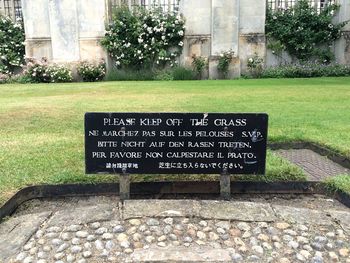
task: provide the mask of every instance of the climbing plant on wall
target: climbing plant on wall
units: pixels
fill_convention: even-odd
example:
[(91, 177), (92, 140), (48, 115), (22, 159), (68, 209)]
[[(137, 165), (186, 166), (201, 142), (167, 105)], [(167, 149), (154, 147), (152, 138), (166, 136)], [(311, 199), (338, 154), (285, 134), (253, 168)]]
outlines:
[(23, 27), (21, 22), (13, 22), (12, 19), (2, 16), (0, 16), (0, 73), (9, 75), (12, 74), (16, 67), (20, 67), (24, 62), (25, 48), (24, 44), (25, 38)]
[(140, 68), (152, 66), (163, 66), (168, 64), (172, 66), (176, 65), (176, 59), (181, 53), (183, 45), (183, 40), (185, 28), (184, 24), (185, 22), (181, 15), (173, 13), (167, 13), (160, 10), (148, 10), (140, 8), (132, 11), (125, 7), (122, 7), (115, 10), (112, 21), (106, 28), (107, 32), (102, 40), (102, 44), (115, 61), (117, 67), (132, 68)]
[(274, 53), (278, 53), (285, 49), (292, 57), (302, 61), (313, 60), (317, 60), (323, 63), (326, 63), (333, 59), (334, 56), (330, 47), (336, 39), (341, 38), (341, 28), (348, 22), (334, 23), (333, 20), (334, 16), (339, 9), (339, 5), (331, 4), (318, 12), (314, 7), (310, 6), (307, 0), (299, 0), (297, 4), (293, 7), (288, 9), (280, 9), (274, 10), (268, 9), (266, 23), (266, 34), (270, 41), (270, 47)]

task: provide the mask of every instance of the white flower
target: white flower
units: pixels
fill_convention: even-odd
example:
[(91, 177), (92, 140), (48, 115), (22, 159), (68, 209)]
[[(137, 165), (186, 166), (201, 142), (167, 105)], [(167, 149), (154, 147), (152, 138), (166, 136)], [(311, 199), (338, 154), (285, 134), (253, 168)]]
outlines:
[(253, 58), (249, 58), (249, 62), (253, 63), (251, 62), (253, 62)]
[(167, 39), (166, 38), (164, 35), (160, 38), (163, 40)]
[(116, 61), (116, 65), (119, 66), (121, 64), (120, 61)]
[(184, 35), (184, 31), (182, 30), (181, 29), (178, 33), (179, 36), (183, 36)]
[(138, 38), (138, 42), (141, 43), (143, 43), (143, 39), (142, 38)]
[(142, 53), (141, 50), (137, 50), (137, 53), (140, 54)]
[(182, 47), (184, 44), (181, 40), (178, 45)]

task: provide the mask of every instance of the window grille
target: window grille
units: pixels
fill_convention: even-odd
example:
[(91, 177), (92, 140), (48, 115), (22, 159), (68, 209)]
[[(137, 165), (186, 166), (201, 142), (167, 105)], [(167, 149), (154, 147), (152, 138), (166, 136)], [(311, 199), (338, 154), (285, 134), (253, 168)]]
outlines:
[(179, 4), (180, 0), (110, 0), (112, 8), (119, 7), (123, 5), (127, 6), (131, 9), (138, 7), (142, 7), (147, 9), (151, 9), (160, 8), (165, 12), (178, 12), (179, 10)]
[[(298, 0), (268, 0), (267, 5), (268, 3), (268, 7), (272, 9), (272, 10), (288, 8), (292, 7), (296, 4)], [(333, 4), (337, 1), (335, 0), (309, 0), (310, 5), (312, 6), (319, 11), (323, 9), (329, 5), (329, 4)]]
[(22, 11), (21, 0), (0, 0), (0, 14), (10, 17), (14, 20), (22, 20), (23, 18)]

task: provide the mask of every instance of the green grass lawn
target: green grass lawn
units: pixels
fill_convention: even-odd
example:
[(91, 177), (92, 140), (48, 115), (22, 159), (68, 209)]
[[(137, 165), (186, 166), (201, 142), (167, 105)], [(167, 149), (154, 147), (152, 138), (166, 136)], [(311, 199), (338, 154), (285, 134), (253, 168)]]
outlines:
[[(83, 118), (85, 112), (102, 111), (127, 112), (265, 112), (270, 115), (269, 126), (269, 142), (298, 141), (302, 140), (314, 142), (331, 148), (350, 158), (350, 78), (319, 78), (317, 79), (281, 79), (214, 81), (155, 82), (117, 82), (21, 85), (13, 84), (0, 86), (0, 204), (21, 187), (34, 184), (55, 183), (111, 181), (116, 179), (112, 176), (84, 176), (84, 141)], [(269, 152), (267, 174), (269, 179), (304, 179), (304, 175), (297, 169)], [(164, 179), (164, 177), (138, 176), (135, 180), (152, 180)], [(172, 176), (173, 179), (181, 176)]]

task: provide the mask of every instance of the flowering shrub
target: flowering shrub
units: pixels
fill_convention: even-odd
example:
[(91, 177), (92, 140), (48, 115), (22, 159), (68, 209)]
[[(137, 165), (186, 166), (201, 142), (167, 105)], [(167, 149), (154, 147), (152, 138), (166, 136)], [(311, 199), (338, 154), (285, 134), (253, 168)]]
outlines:
[(330, 47), (335, 40), (341, 37), (341, 28), (348, 22), (344, 22), (336, 24), (332, 21), (335, 14), (339, 7), (339, 5), (331, 4), (318, 12), (315, 8), (309, 5), (308, 0), (299, 0), (293, 8), (287, 9), (268, 10), (266, 20), (266, 34), (272, 41), (269, 46), (275, 54), (280, 54), (282, 50), (286, 51), (294, 58), (306, 61), (312, 59), (317, 59), (324, 63), (329, 62), (333, 57)]
[(48, 65), (47, 61), (44, 57), (41, 61), (29, 60), (27, 66), (26, 76), (30, 79), (31, 82), (36, 83), (54, 83), (71, 82), (73, 78), (72, 79), (72, 74), (70, 70), (66, 67), (62, 65)]
[(234, 52), (231, 50), (224, 52), (220, 54), (220, 56), (217, 68), (219, 72), (223, 75), (223, 76), (225, 79), (228, 73), (229, 67), (234, 55)]
[(192, 56), (192, 65), (193, 69), (196, 74), (198, 79), (201, 79), (202, 77), (203, 70), (208, 66), (208, 64), (205, 58), (200, 56), (196, 56), (194, 53)]
[(106, 74), (106, 69), (105, 62), (103, 61), (96, 65), (97, 64), (90, 63), (86, 61), (84, 61), (79, 64), (77, 68), (78, 74), (82, 77), (83, 81), (89, 82), (102, 81)]
[(9, 77), (8, 76), (8, 75), (0, 73), (0, 84), (6, 83), (7, 82)]
[(263, 69), (263, 66), (264, 60), (255, 53), (255, 55), (254, 56), (249, 58), (248, 61), (247, 66), (250, 72), (253, 77), (258, 77), (260, 76)]
[(261, 75), (262, 78), (299, 78), (322, 77), (331, 77), (350, 76), (350, 65), (330, 64), (306, 63), (308, 64), (300, 64), (281, 66), (275, 67), (271, 67), (264, 70)]
[(102, 44), (106, 49), (112, 58), (114, 58), (117, 67), (132, 68), (139, 69), (143, 67), (151, 67), (155, 65), (163, 66), (168, 65), (173, 66), (177, 63), (176, 58), (181, 54), (183, 45), (183, 40), (185, 28), (184, 24), (185, 22), (182, 16), (171, 13), (164, 13), (159, 10), (134, 9), (132, 12), (126, 7), (117, 8), (114, 14), (112, 23), (108, 26), (105, 36), (102, 40)]
[(0, 73), (9, 75), (13, 73), (14, 69), (17, 67), (21, 67), (24, 62), (25, 47), (24, 44), (25, 39), (24, 32), (21, 22), (14, 22), (9, 18), (0, 16)]
[(57, 83), (72, 82), (73, 79), (71, 70), (65, 66), (63, 65), (50, 65), (48, 68), (49, 76), (50, 74), (50, 79), (52, 83)]

